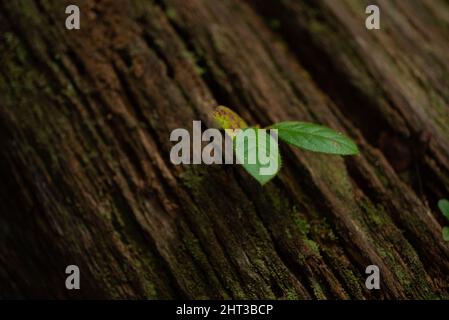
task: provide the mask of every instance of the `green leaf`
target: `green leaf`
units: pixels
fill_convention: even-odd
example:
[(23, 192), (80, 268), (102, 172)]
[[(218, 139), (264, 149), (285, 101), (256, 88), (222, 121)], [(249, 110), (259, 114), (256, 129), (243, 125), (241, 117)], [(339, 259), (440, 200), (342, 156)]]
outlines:
[(445, 241), (449, 241), (449, 227), (444, 227), (442, 231), (443, 238)]
[(230, 109), (224, 106), (218, 106), (215, 110), (213, 116), (213, 117), (215, 121), (221, 128), (226, 129), (244, 129), (248, 127), (248, 126), (244, 120), (236, 113)]
[(438, 206), (441, 211), (445, 217), (449, 220), (449, 201), (446, 199), (442, 199), (438, 202)]
[[(277, 141), (267, 132), (269, 131), (256, 128), (246, 128), (236, 135), (234, 142), (234, 148), (236, 157), (248, 173), (252, 176), (262, 185), (266, 184), (268, 182), (279, 172), (281, 165), (281, 159)], [(259, 149), (265, 150), (266, 159), (259, 158)], [(253, 133), (252, 137), (256, 140), (245, 138), (245, 135), (250, 135)], [(251, 158), (250, 156), (252, 152), (254, 156), (254, 163), (250, 163)], [(269, 169), (271, 163), (271, 169)]]
[(278, 129), (278, 134), (279, 138), (286, 142), (303, 149), (315, 152), (319, 152), (331, 154), (346, 155), (355, 155), (359, 153), (357, 145), (350, 139), (344, 135), (329, 128), (311, 123), (297, 122), (289, 122), (275, 123), (272, 128)]

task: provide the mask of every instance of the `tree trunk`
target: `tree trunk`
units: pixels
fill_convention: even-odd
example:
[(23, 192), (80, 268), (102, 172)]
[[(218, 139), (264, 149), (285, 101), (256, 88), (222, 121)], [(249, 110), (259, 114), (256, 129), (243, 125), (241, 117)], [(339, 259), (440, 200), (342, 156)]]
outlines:
[[(229, 0), (101, 0), (95, 1), (13, 0), (0, 2), (0, 298), (138, 298), (161, 299), (183, 298), (250, 299), (424, 299), (449, 297), (449, 247), (440, 234), (445, 222), (435, 205), (440, 198), (449, 196), (449, 4), (443, 0), (375, 0), (381, 11), (381, 30), (365, 29), (365, 0), (275, 0), (253, 1)], [(358, 143), (362, 154), (353, 158), (315, 154), (282, 145), (283, 165), (279, 176), (262, 188), (238, 165), (173, 165), (170, 161), (170, 132), (176, 128), (191, 128), (193, 119), (212, 127), (210, 115), (218, 104), (232, 107), (250, 124), (268, 125), (276, 121), (293, 120), (320, 123), (346, 133)], [(65, 7), (71, 3), (81, 6), (81, 30), (65, 29)], [(67, 290), (65, 268), (73, 263), (81, 270), (81, 290)], [(381, 277), (381, 290), (367, 290), (365, 267), (377, 264)]]

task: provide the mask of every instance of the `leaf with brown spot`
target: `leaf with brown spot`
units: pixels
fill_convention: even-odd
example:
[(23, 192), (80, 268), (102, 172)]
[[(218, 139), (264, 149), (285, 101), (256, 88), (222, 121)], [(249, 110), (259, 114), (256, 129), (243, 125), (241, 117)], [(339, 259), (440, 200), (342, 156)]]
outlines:
[(224, 106), (218, 106), (215, 111), (213, 115), (213, 117), (215, 121), (221, 128), (226, 129), (244, 129), (248, 127), (248, 126), (244, 120), (236, 113), (229, 108)]

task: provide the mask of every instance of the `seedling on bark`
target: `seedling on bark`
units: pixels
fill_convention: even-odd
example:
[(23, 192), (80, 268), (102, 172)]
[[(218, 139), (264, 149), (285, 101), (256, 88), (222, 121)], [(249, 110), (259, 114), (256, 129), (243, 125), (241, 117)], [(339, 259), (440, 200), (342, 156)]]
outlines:
[[(338, 155), (355, 155), (359, 153), (357, 145), (348, 137), (327, 127), (311, 123), (291, 121), (276, 123), (265, 129), (274, 129), (278, 137), (275, 137), (258, 127), (249, 127), (243, 119), (236, 113), (227, 107), (219, 106), (214, 113), (214, 118), (218, 125), (226, 131), (229, 136), (233, 139), (233, 146), (236, 157), (248, 173), (254, 177), (257, 181), (263, 185), (269, 181), (279, 172), (281, 159), (280, 153), (277, 144), (277, 138), (279, 138), (287, 143), (302, 149), (310, 151)], [(271, 159), (278, 159), (278, 165), (276, 171), (268, 174), (261, 174), (261, 170), (264, 167), (259, 160), (259, 149), (264, 149)], [(246, 134), (249, 130), (253, 130), (257, 139), (255, 145), (256, 150), (251, 150), (250, 144), (245, 144), (243, 139), (237, 139), (238, 135)], [(255, 163), (249, 164), (247, 160), (251, 151), (257, 155)], [(272, 139), (276, 140), (274, 151), (269, 148), (273, 146)], [(240, 131), (231, 131), (241, 129)]]
[[(438, 206), (441, 211), (448, 221), (449, 221), (449, 201), (446, 199), (442, 199), (438, 202)], [(443, 238), (445, 241), (449, 241), (449, 227), (447, 226), (445, 226), (442, 231)]]

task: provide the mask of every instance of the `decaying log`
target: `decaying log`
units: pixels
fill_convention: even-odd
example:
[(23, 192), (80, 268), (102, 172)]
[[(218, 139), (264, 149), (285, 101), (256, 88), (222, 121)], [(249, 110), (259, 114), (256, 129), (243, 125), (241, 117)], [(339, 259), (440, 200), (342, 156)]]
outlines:
[[(377, 0), (382, 13), (382, 30), (365, 29), (365, 0), (275, 0), (253, 1), (228, 0), (88, 1), (13, 0), (0, 2), (0, 298), (129, 298), (340, 299), (447, 298), (449, 294), (449, 246), (440, 236), (444, 221), (436, 207), (437, 200), (449, 195), (449, 4), (442, 0), (415, 1)], [(283, 167), (279, 176), (262, 188), (240, 166), (176, 166), (170, 163), (170, 132), (176, 128), (190, 128), (194, 119), (212, 126), (210, 114), (219, 103), (233, 108), (249, 123), (265, 125), (284, 120), (299, 120), (325, 124), (354, 138), (361, 150), (359, 157), (343, 157), (315, 154), (283, 146)], [(81, 30), (69, 31), (64, 26), (66, 5), (79, 4), (82, 14)], [(77, 264), (81, 271), (81, 290), (65, 290), (66, 265)], [(365, 267), (375, 264), (381, 269), (381, 290), (368, 290), (365, 286)]]

